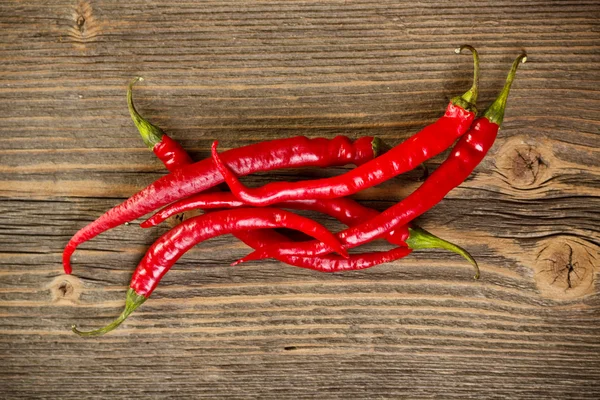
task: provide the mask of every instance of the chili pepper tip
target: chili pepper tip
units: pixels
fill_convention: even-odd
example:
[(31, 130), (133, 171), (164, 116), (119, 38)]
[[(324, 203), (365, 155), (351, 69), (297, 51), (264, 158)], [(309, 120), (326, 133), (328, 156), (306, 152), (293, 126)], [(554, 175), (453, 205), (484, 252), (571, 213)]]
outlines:
[(244, 263), (250, 261), (258, 260), (263, 259), (268, 257), (262, 249), (257, 249), (240, 259), (230, 264), (230, 266), (236, 266), (242, 263)]

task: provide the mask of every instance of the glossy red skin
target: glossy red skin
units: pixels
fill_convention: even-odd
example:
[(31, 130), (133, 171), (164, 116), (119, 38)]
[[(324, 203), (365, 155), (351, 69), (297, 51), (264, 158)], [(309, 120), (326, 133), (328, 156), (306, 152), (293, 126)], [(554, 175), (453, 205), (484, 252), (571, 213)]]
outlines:
[(412, 249), (405, 247), (397, 247), (390, 250), (381, 252), (370, 252), (352, 255), (347, 259), (330, 254), (321, 256), (310, 257), (294, 256), (276, 256), (277, 259), (291, 265), (298, 267), (329, 273), (370, 268), (377, 265), (394, 261), (407, 256), (412, 252)]
[[(388, 242), (404, 247), (382, 252), (365, 253), (358, 255), (353, 255), (348, 258), (332, 255), (317, 257), (281, 256), (280, 261), (296, 266), (326, 272), (335, 272), (368, 268), (383, 263), (395, 260), (410, 254), (412, 250), (407, 248), (405, 241), (409, 234), (407, 226), (403, 226), (401, 230), (388, 234)], [(352, 200), (345, 198), (338, 199), (306, 200), (293, 200), (280, 203), (278, 207), (284, 207), (322, 212), (335, 218), (346, 225), (351, 226), (369, 219), (378, 214), (376, 210), (364, 207)], [(165, 208), (148, 220), (142, 223), (141, 227), (148, 227), (158, 224), (173, 215), (192, 209), (199, 208), (203, 209), (243, 207), (243, 203), (239, 201), (230, 193), (212, 193), (193, 196), (179, 201)], [(286, 237), (272, 230), (266, 229), (234, 233), (238, 238), (254, 249), (289, 242)], [(170, 170), (184, 166), (191, 163), (191, 159), (183, 147), (164, 134), (162, 143), (166, 143), (163, 149), (169, 148), (168, 152), (164, 151), (165, 156), (159, 155), (157, 151), (158, 144), (154, 150), (156, 154)], [(203, 196), (209, 196), (213, 201), (203, 201)], [(149, 273), (153, 280), (157, 282), (152, 273)], [(141, 282), (136, 282), (136, 287), (140, 286)]]
[[(378, 215), (378, 211), (361, 205), (353, 200), (346, 198), (337, 198), (335, 199), (312, 199), (283, 201), (274, 205), (278, 208), (285, 208), (317, 211), (328, 215), (348, 226), (353, 226), (359, 223), (364, 222)], [(232, 193), (221, 193), (199, 194), (176, 202), (162, 209), (140, 225), (145, 228), (159, 224), (171, 216), (192, 209), (216, 209), (245, 207), (244, 203), (236, 199)], [(389, 233), (386, 238), (391, 244), (406, 247), (405, 241), (409, 234), (407, 224)], [(278, 243), (272, 240), (268, 240), (260, 246), (250, 246), (255, 248), (267, 245), (274, 245)], [(289, 241), (284, 237), (286, 245)]]
[[(405, 241), (409, 234), (407, 226), (403, 226), (400, 230), (394, 231), (388, 235), (388, 242), (402, 247), (383, 252), (364, 253), (346, 258), (334, 255), (328, 255), (320, 257), (310, 257), (282, 256), (279, 260), (290, 265), (326, 272), (335, 272), (368, 268), (383, 263), (395, 260), (410, 254), (411, 250), (407, 248)], [(316, 211), (330, 215), (346, 225), (351, 226), (369, 219), (378, 214), (376, 210), (364, 207), (352, 200), (345, 198), (337, 199), (301, 200), (282, 202), (279, 207)], [(237, 208), (245, 206), (242, 202), (236, 200), (232, 193), (211, 193), (197, 195), (178, 201), (165, 208), (148, 220), (142, 223), (141, 227), (148, 227), (158, 224), (171, 216), (192, 209)], [(157, 151), (158, 145), (154, 149), (156, 154), (171, 171), (193, 162), (180, 144), (165, 135), (161, 143), (162, 155)], [(236, 237), (254, 249), (289, 242), (288, 238), (270, 229), (265, 229), (233, 233)], [(157, 281), (147, 266), (146, 271), (156, 285)], [(201, 200), (206, 195), (213, 199), (209, 202)], [(142, 282), (137, 282), (135, 286), (140, 286)], [(195, 200), (200, 196), (200, 201)]]
[(148, 297), (156, 287), (162, 277), (182, 255), (197, 244), (212, 237), (235, 232), (269, 228), (286, 228), (298, 230), (317, 239), (330, 243), (335, 243), (335, 238), (325, 227), (312, 220), (287, 211), (270, 208), (252, 209), (242, 208), (214, 212), (189, 219), (176, 226), (159, 238), (150, 248), (134, 272), (130, 286), (139, 295)]
[[(403, 200), (368, 221), (351, 227), (337, 234), (338, 238), (346, 248), (352, 248), (381, 237), (397, 227), (408, 223), (427, 211), (442, 200), (446, 194), (466, 180), (476, 166), (480, 163), (494, 143), (499, 127), (485, 118), (478, 118), (470, 129), (456, 144), (448, 157), (428, 178), (419, 188)], [(245, 259), (255, 259), (287, 255), (304, 256), (315, 256), (330, 253), (330, 249), (315, 241), (297, 243), (291, 243), (287, 246), (275, 246), (258, 250)]]
[[(323, 167), (353, 163), (359, 165), (373, 158), (372, 137), (363, 137), (353, 142), (346, 137), (340, 136), (333, 139), (317, 138), (311, 139), (301, 136), (292, 138), (263, 142), (230, 150), (221, 155), (227, 166), (239, 176), (269, 170), (310, 166)], [(70, 240), (63, 252), (63, 264), (65, 273), (71, 274), (70, 258), (77, 246), (103, 232), (140, 217), (158, 208), (185, 197), (204, 191), (221, 183), (223, 179), (212, 160), (206, 159), (177, 169), (168, 175), (161, 178), (117, 206), (108, 211), (94, 221), (78, 231)]]
[[(397, 260), (410, 254), (413, 251), (404, 244), (402, 247), (396, 247), (390, 250), (381, 252), (372, 252), (356, 254), (352, 254), (347, 259), (336, 255), (328, 254), (324, 255), (307, 257), (291, 255), (276, 255), (272, 256), (279, 261), (294, 266), (324, 272), (336, 272), (363, 269), (369, 268), (380, 264)], [(265, 244), (270, 242), (285, 243), (290, 243), (288, 238), (274, 231), (266, 230), (256, 230), (251, 232), (244, 232), (248, 234), (242, 240), (245, 244), (258, 250)], [(235, 265), (249, 260), (244, 259), (231, 264)]]
[(434, 123), (427, 126), (422, 130), (397, 146), (367, 163), (339, 176), (323, 179), (295, 182), (274, 182), (259, 188), (250, 189), (245, 187), (239, 180), (234, 172), (226, 168), (218, 161), (220, 156), (216, 153), (216, 142), (213, 146), (212, 155), (222, 175), (233, 193), (246, 204), (256, 206), (265, 206), (287, 200), (304, 199), (323, 199), (349, 196), (367, 188), (377, 185), (397, 175), (413, 169), (425, 161), (437, 155), (451, 146), (454, 141), (465, 133), (472, 124), (475, 114), (451, 103), (450, 102), (444, 115)]
[(163, 135), (160, 142), (155, 145), (152, 149), (154, 153), (163, 163), (167, 169), (171, 172), (186, 165), (194, 163), (188, 154), (179, 143), (171, 138), (167, 135)]

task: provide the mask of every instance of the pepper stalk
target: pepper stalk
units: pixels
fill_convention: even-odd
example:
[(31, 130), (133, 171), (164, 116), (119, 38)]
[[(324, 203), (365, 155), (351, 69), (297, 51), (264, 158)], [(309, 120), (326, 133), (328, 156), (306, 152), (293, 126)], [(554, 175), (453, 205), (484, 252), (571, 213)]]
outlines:
[(483, 117), (487, 119), (491, 122), (499, 126), (501, 126), (504, 117), (507, 100), (513, 82), (519, 65), (526, 62), (527, 58), (526, 54), (522, 54), (515, 59), (507, 76), (505, 84), (501, 92), (495, 100), (484, 112)]
[(147, 298), (141, 295), (137, 294), (133, 288), (128, 288), (125, 309), (119, 317), (111, 323), (101, 328), (91, 331), (81, 331), (77, 329), (76, 325), (72, 325), (72, 331), (76, 334), (82, 337), (89, 337), (100, 336), (113, 330), (123, 323), (126, 318), (142, 304), (146, 301)]
[(409, 236), (406, 240), (408, 247), (414, 250), (421, 249), (443, 249), (451, 251), (465, 258), (468, 262), (472, 264), (475, 270), (474, 279), (480, 279), (480, 271), (477, 263), (470, 253), (463, 248), (455, 244), (440, 238), (417, 226), (414, 225), (408, 228), (409, 232)]
[(480, 69), (479, 62), (479, 55), (476, 49), (469, 45), (464, 45), (454, 50), (456, 54), (460, 54), (463, 50), (467, 49), (472, 53), (474, 65), (473, 79), (473, 83), (471, 88), (466, 92), (463, 95), (454, 97), (451, 101), (454, 105), (459, 106), (463, 108), (468, 111), (472, 111), (477, 114), (477, 110), (475, 105), (477, 100), (478, 95), (479, 81), (479, 73)]
[(133, 87), (138, 81), (143, 81), (143, 77), (136, 77), (129, 83), (127, 93), (127, 99), (128, 107), (131, 117), (147, 147), (152, 150), (156, 145), (161, 142), (164, 135), (165, 135), (161, 128), (152, 124), (141, 116), (137, 111), (133, 103), (132, 92)]

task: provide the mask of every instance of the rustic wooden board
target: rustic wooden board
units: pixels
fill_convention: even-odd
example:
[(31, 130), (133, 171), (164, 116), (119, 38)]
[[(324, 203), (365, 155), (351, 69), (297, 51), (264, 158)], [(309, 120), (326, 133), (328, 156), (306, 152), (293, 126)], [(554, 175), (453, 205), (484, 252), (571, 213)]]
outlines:
[[(361, 1), (189, 2), (175, 5), (156, 1), (97, 1), (3, 2), (0, 6), (0, 396), (4, 398), (252, 398), (271, 399), (330, 398), (600, 398), (600, 298), (596, 281), (600, 263), (600, 6), (597, 1), (472, 1), (448, 4), (365, 0)], [(131, 272), (147, 247), (168, 227), (142, 231), (136, 222), (99, 236), (76, 252), (73, 276), (63, 275), (60, 260), (64, 245), (79, 228), (165, 173), (162, 167), (144, 147), (128, 115), (125, 102), (126, 83), (137, 74), (147, 78), (135, 92), (139, 110), (177, 139), (198, 159), (208, 156), (209, 143), (217, 137), (225, 148), (288, 136), (377, 135), (393, 146), (439, 116), (449, 99), (467, 89), (471, 76), (471, 58), (453, 54), (453, 49), (464, 42), (476, 46), (482, 55), (481, 108), (494, 98), (514, 57), (526, 49), (530, 61), (518, 72), (503, 129), (492, 151), (469, 180), (418, 221), (423, 226), (468, 248), (482, 265), (482, 281), (472, 281), (470, 268), (459, 258), (439, 251), (417, 253), (402, 261), (359, 272), (327, 275), (266, 262), (231, 269), (227, 264), (249, 251), (229, 235), (191, 250), (169, 274), (154, 295), (118, 331), (98, 339), (83, 340), (68, 331), (73, 322), (90, 329), (105, 324), (120, 313)], [(418, 187), (419, 173), (411, 173), (355, 196), (381, 211)], [(252, 183), (340, 174), (345, 167), (324, 171), (286, 171), (247, 179)], [(434, 169), (444, 158), (439, 156), (427, 165)]]

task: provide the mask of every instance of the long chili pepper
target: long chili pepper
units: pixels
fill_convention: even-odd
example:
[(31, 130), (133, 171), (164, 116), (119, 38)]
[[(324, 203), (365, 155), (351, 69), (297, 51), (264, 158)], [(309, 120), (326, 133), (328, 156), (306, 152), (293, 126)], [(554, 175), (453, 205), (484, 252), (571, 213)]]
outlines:
[[(499, 96), (480, 118), (475, 121), (472, 128), (458, 142), (447, 159), (428, 178), (418, 189), (406, 198), (369, 221), (350, 228), (338, 233), (338, 238), (348, 248), (355, 247), (380, 237), (396, 227), (408, 223), (441, 201), (447, 193), (466, 179), (481, 161), (494, 143), (498, 131), (503, 119), (507, 98), (519, 64), (527, 61), (524, 53), (514, 61), (504, 87)], [(280, 246), (260, 249), (241, 260), (243, 261), (283, 255), (311, 256), (329, 253), (329, 249), (313, 241), (300, 243), (291, 242), (286, 246)]]
[[(394, 261), (407, 255), (413, 250), (424, 249), (443, 249), (451, 251), (465, 258), (475, 268), (475, 279), (479, 278), (480, 274), (478, 265), (474, 258), (463, 248), (438, 237), (419, 227), (414, 226), (407, 228), (407, 233), (402, 233), (407, 239), (397, 247), (387, 251), (355, 254), (351, 254), (348, 259), (329, 254), (307, 257), (287, 254), (283, 255), (275, 254), (269, 255), (278, 260), (293, 266), (315, 270), (322, 272), (334, 272), (369, 268), (384, 263)], [(261, 244), (276, 240), (279, 244), (285, 243), (286, 237), (281, 235), (274, 237), (271, 233), (269, 238), (264, 236), (267, 232), (260, 231), (253, 231), (254, 235), (250, 235), (242, 240), (248, 245), (260, 251)], [(233, 266), (237, 265), (246, 261), (244, 258), (231, 264)], [(402, 250), (409, 250), (408, 253)]]
[[(389, 233), (386, 238), (390, 243), (401, 247), (383, 252), (364, 253), (346, 258), (333, 255), (314, 257), (280, 256), (279, 261), (295, 266), (326, 272), (332, 272), (368, 268), (383, 263), (395, 260), (409, 254), (413, 249), (438, 248), (450, 250), (464, 257), (477, 268), (476, 262), (467, 251), (428, 232), (415, 226), (409, 227), (405, 225)], [(338, 198), (334, 199), (317, 199), (295, 200), (286, 201), (279, 204), (280, 208), (286, 208), (317, 211), (335, 218), (348, 226), (352, 226), (367, 220), (377, 215), (378, 211), (363, 206), (348, 198)], [(214, 200), (210, 202), (194, 200), (199, 196), (192, 196), (174, 203), (160, 211), (151, 218), (140, 224), (142, 228), (156, 225), (172, 215), (192, 209), (235, 208), (243, 207), (243, 203), (239, 201), (230, 193), (213, 193)], [(288, 238), (270, 229), (234, 232), (235, 236), (246, 244), (255, 249), (279, 243), (286, 243)], [(177, 151), (186, 153), (181, 146)], [(180, 159), (185, 160), (181, 154)]]
[(245, 187), (231, 170), (220, 161), (216, 149), (217, 142), (213, 143), (212, 154), (219, 170), (233, 193), (248, 205), (265, 206), (286, 200), (312, 198), (332, 198), (349, 196), (362, 190), (379, 184), (391, 178), (414, 168), (450, 147), (454, 141), (465, 133), (471, 125), (475, 116), (474, 107), (478, 92), (479, 60), (477, 51), (470, 46), (462, 46), (457, 52), (467, 48), (472, 52), (474, 61), (474, 80), (472, 88), (464, 94), (451, 100), (444, 115), (439, 119), (405, 141), (373, 160), (339, 176), (323, 179), (295, 182), (273, 182), (259, 188), (250, 189)]
[[(291, 200), (276, 204), (278, 208), (286, 208), (317, 211), (328, 215), (338, 220), (348, 226), (353, 226), (377, 216), (380, 212), (363, 206), (348, 198), (337, 198), (335, 199), (319, 199)], [(342, 258), (337, 256), (325, 257), (300, 257), (289, 255), (282, 255), (276, 259), (291, 265), (327, 272), (353, 269), (353, 265), (361, 269), (394, 260), (393, 256), (404, 253), (391, 250), (387, 252), (365, 253), (365, 259), (361, 261), (360, 255), (351, 255), (348, 261), (341, 262)], [(444, 240), (416, 226), (403, 225), (386, 234), (386, 240), (392, 244), (413, 250), (434, 248), (450, 250), (464, 257), (477, 269), (477, 264), (470, 254), (462, 248), (450, 242)], [(208, 197), (203, 197), (202, 201), (195, 202), (193, 196), (175, 203), (173, 208), (168, 207), (140, 225), (145, 228), (159, 223), (173, 214), (195, 208), (205, 209), (229, 207), (243, 207), (242, 202), (234, 199), (232, 193), (214, 193), (214, 202), (203, 201)], [(289, 243), (289, 238), (268, 230), (248, 232), (237, 232), (237, 237), (250, 247), (256, 249)], [(237, 265), (242, 260), (231, 265)]]
[[(138, 76), (129, 83), (127, 94), (127, 101), (131, 116), (140, 134), (147, 146), (153, 150), (157, 156), (170, 171), (194, 163), (187, 152), (179, 143), (172, 139), (159, 127), (152, 124), (139, 114), (135, 108), (132, 93), (134, 84), (144, 79)], [(337, 219), (348, 226), (351, 226), (364, 221), (378, 214), (376, 210), (364, 207), (352, 200), (344, 198), (345, 199), (319, 200), (306, 200), (283, 202), (281, 206), (294, 209), (312, 210), (325, 213)], [(244, 206), (243, 202), (236, 201), (231, 193), (213, 193), (214, 201), (201, 204), (193, 200), (194, 196), (183, 199), (161, 210), (160, 214), (139, 224), (144, 228), (156, 225), (173, 215), (192, 209), (239, 208)], [(239, 232), (234, 234), (239, 239), (245, 242), (251, 241), (261, 245), (252, 247), (256, 249), (268, 245), (275, 245), (277, 241), (265, 240), (263, 244), (252, 239), (256, 232)], [(389, 235), (388, 241), (393, 244), (406, 247), (405, 241), (408, 236), (408, 228), (404, 227), (395, 234)], [(266, 230), (260, 235), (265, 239), (269, 238), (270, 230)], [(229, 206), (225, 206), (223, 198), (230, 198)], [(168, 147), (168, 151), (162, 151)]]
[[(260, 143), (223, 153), (223, 162), (238, 176), (256, 172), (288, 167), (332, 165), (338, 165), (353, 162), (359, 165), (365, 160), (371, 159), (377, 142), (371, 137), (366, 150), (360, 145), (365, 143), (358, 140), (352, 145), (347, 138), (339, 137), (329, 141), (325, 139), (308, 139), (301, 137)], [(78, 245), (105, 231), (135, 219), (155, 209), (187, 196), (204, 191), (222, 182), (223, 178), (216, 171), (215, 164), (208, 159), (179, 169), (171, 174), (158, 180), (119, 205), (113, 208), (94, 221), (78, 231), (70, 240), (63, 253), (63, 265), (66, 273), (71, 273), (70, 258)], [(437, 138), (437, 129), (426, 129), (429, 133), (420, 136), (424, 145), (431, 139), (439, 143), (468, 127), (475, 114), (467, 110), (477, 97), (478, 60), (477, 53), (473, 52), (475, 63), (475, 81), (471, 90), (463, 95), (452, 100), (445, 115), (434, 126), (445, 131), (442, 138)], [(428, 151), (431, 158), (435, 149), (440, 146), (433, 145)], [(404, 154), (396, 154), (396, 158), (404, 158)], [(399, 161), (392, 159), (392, 166)], [(413, 165), (418, 165), (422, 161), (418, 161)], [(376, 182), (371, 181), (369, 187)]]
[[(200, 242), (219, 235), (259, 228), (255, 233), (260, 233), (265, 228), (287, 227), (300, 230), (309, 234), (315, 234), (315, 229), (321, 233), (318, 223), (282, 210), (267, 208), (260, 209), (238, 209), (219, 211), (188, 219), (160, 237), (149, 249), (134, 272), (127, 294), (125, 309), (117, 319), (105, 327), (93, 331), (83, 332), (72, 326), (73, 332), (81, 336), (99, 336), (111, 331), (117, 327), (150, 296), (162, 278), (183, 254)], [(333, 272), (362, 269), (401, 258), (411, 253), (413, 249), (426, 248), (446, 248), (461, 254), (476, 266), (474, 261), (467, 252), (457, 246), (437, 238), (424, 230), (411, 228), (411, 237), (408, 241), (410, 248), (399, 247), (383, 252), (376, 252), (353, 255), (346, 259), (333, 255), (310, 258), (294, 256), (283, 257), (290, 265), (326, 272)], [(275, 232), (269, 234), (280, 240), (285, 237)]]
[[(302, 136), (291, 138), (258, 143), (230, 150), (221, 154), (224, 162), (239, 176), (282, 168), (292, 168), (312, 166), (318, 167), (344, 165), (352, 163), (359, 165), (373, 158), (379, 146), (379, 139), (371, 137), (362, 137), (353, 142), (348, 137), (340, 136), (333, 139), (317, 138), (310, 139)], [(154, 182), (122, 203), (112, 208), (97, 219), (80, 230), (70, 239), (63, 252), (63, 265), (66, 273), (71, 274), (70, 258), (78, 245), (108, 230), (137, 218), (177, 200), (206, 190), (224, 181), (211, 159), (206, 159), (180, 168)]]
[(132, 88), (135, 83), (144, 79), (140, 77), (137, 77), (128, 84), (127, 99), (128, 107), (131, 117), (140, 133), (146, 146), (152, 150), (155, 154), (163, 163), (169, 171), (173, 171), (185, 165), (192, 164), (193, 162), (187, 153), (179, 143), (171, 138), (163, 132), (161, 128), (152, 124), (148, 121), (140, 116), (134, 106), (132, 96)]
[[(333, 199), (312, 199), (283, 201), (274, 205), (278, 208), (317, 211), (328, 215), (348, 226), (352, 226), (365, 221), (379, 214), (376, 210), (363, 206), (350, 198), (337, 198)], [(157, 225), (172, 216), (193, 209), (218, 209), (247, 207), (244, 203), (236, 199), (234, 195), (229, 192), (219, 192), (208, 195), (202, 194), (186, 198), (176, 202), (164, 208), (139, 225), (143, 228), (146, 228)], [(408, 234), (407, 226), (403, 226), (389, 234), (386, 238), (390, 243), (406, 247), (405, 241)]]
[(333, 255), (318, 256), (314, 257), (290, 256), (285, 257), (286, 263), (297, 267), (329, 273), (365, 269), (385, 263), (395, 261), (408, 255), (414, 250), (406, 247), (396, 247), (386, 251), (370, 252), (350, 255), (348, 259)]
[[(241, 208), (229, 210), (218, 211), (188, 219), (161, 236), (149, 249), (134, 272), (130, 287), (133, 292), (135, 307), (128, 307), (129, 312), (107, 327), (91, 332), (80, 332), (73, 326), (74, 332), (84, 336), (104, 334), (117, 326), (152, 293), (160, 280), (183, 254), (200, 242), (221, 235), (241, 231), (270, 228), (286, 228), (295, 229), (335, 246), (335, 238), (326, 228), (312, 220), (287, 211), (271, 208), (253, 209)], [(131, 298), (128, 292), (128, 300)]]

